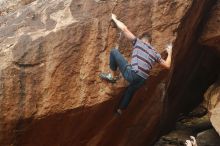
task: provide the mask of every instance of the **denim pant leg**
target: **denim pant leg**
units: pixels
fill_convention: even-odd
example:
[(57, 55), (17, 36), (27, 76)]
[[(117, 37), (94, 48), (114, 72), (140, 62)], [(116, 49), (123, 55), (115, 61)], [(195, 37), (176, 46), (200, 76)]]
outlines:
[(112, 49), (110, 55), (110, 66), (111, 70), (116, 71), (118, 66), (119, 68), (119, 69), (123, 75), (123, 73), (128, 63), (125, 59), (123, 55), (116, 49)]
[(132, 98), (137, 90), (143, 85), (145, 80), (141, 77), (137, 75), (133, 72), (133, 74), (132, 72), (134, 80), (131, 82), (130, 83), (128, 87), (126, 89), (126, 91), (125, 91), (123, 96), (119, 104), (119, 107), (117, 108), (122, 109), (126, 109), (130, 102), (131, 102)]
[(118, 67), (120, 71), (126, 80), (130, 83), (125, 92), (119, 104), (119, 108), (122, 109), (126, 109), (129, 104), (134, 94), (144, 83), (144, 79), (136, 74), (134, 71), (132, 71), (131, 67), (127, 66), (128, 64), (128, 63), (120, 52), (116, 49), (112, 49), (110, 55), (110, 66), (111, 70), (116, 71)]

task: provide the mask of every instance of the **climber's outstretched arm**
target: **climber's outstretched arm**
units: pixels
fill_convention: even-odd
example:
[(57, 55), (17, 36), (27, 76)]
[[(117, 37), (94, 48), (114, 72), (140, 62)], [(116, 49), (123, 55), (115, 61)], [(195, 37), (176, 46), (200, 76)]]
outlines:
[(171, 63), (172, 49), (172, 45), (168, 45), (166, 49), (166, 50), (168, 54), (168, 56), (166, 60), (162, 59), (161, 58), (160, 65), (168, 69), (170, 69)]
[(132, 41), (135, 40), (136, 37), (130, 32), (125, 24), (118, 20), (115, 14), (112, 14), (112, 19), (116, 24), (119, 29), (122, 30), (122, 31), (128, 39)]

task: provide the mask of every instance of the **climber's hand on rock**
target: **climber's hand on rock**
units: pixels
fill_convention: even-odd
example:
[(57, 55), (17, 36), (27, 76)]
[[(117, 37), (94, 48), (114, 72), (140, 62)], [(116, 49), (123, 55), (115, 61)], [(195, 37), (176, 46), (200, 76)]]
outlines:
[(172, 44), (169, 44), (166, 46), (166, 50), (168, 54), (172, 54)]
[(111, 15), (112, 20), (116, 20), (117, 18), (117, 16), (116, 15), (112, 13), (112, 17)]

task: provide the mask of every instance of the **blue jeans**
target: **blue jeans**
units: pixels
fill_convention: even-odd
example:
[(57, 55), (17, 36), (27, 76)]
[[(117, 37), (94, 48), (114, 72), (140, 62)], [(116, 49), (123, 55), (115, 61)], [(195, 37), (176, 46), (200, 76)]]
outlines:
[(129, 86), (127, 87), (119, 104), (118, 108), (121, 109), (126, 109), (130, 102), (134, 94), (144, 83), (145, 79), (135, 73), (135, 72), (125, 59), (121, 53), (116, 49), (112, 49), (110, 55), (110, 66), (111, 70), (116, 71), (118, 67), (120, 71), (125, 79), (129, 82)]

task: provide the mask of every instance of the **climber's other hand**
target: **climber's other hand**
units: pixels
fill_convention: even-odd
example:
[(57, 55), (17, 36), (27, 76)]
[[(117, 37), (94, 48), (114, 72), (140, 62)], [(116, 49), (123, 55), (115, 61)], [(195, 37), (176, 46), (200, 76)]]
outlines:
[(112, 13), (112, 17), (111, 15), (112, 20), (118, 19), (117, 18), (117, 16), (116, 15)]
[(166, 46), (166, 50), (168, 54), (172, 54), (172, 44), (171, 43)]

